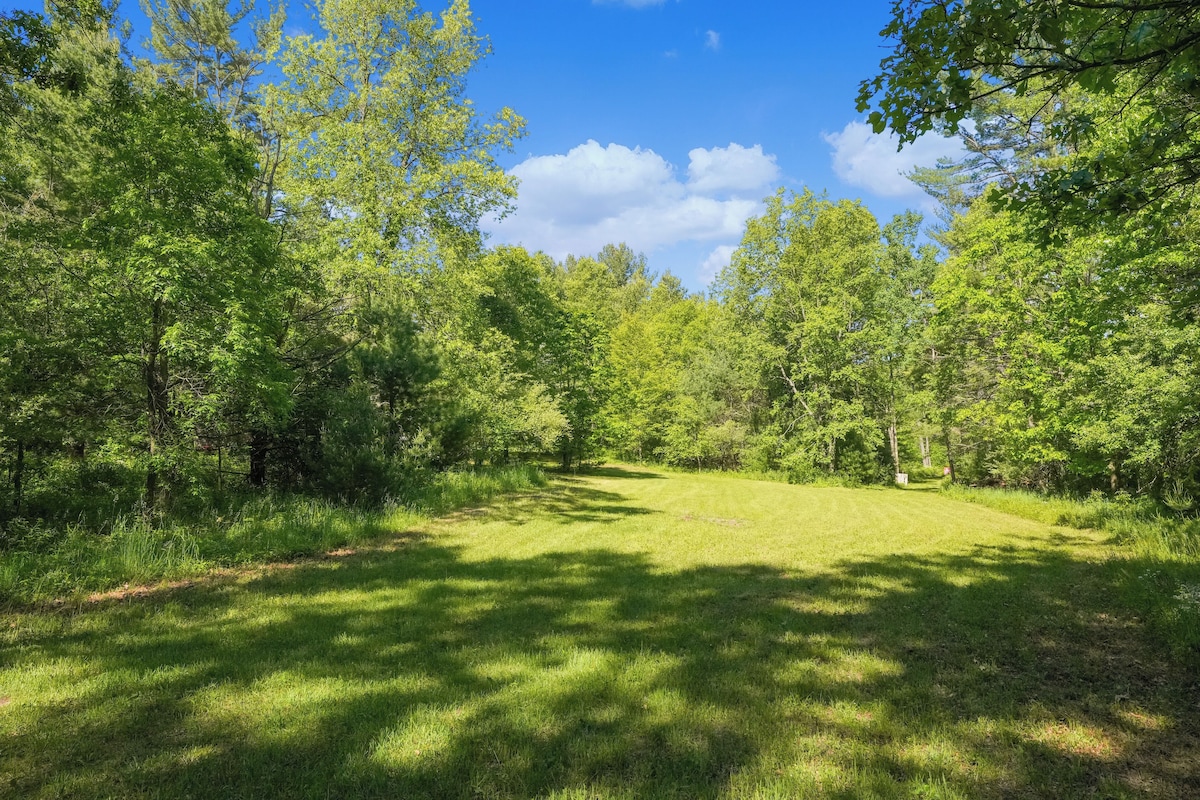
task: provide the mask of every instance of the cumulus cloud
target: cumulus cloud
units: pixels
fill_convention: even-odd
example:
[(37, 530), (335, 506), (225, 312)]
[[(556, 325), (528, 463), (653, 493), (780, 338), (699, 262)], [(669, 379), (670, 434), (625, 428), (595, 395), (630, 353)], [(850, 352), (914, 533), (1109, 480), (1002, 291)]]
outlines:
[(719, 51), (721, 44), (721, 38), (719, 33), (713, 30), (707, 30), (705, 37), (705, 47), (714, 51)]
[(565, 154), (532, 157), (513, 168), (512, 172), (520, 181), (519, 208), (521, 213), (534, 217), (549, 218), (570, 225), (613, 216), (630, 207), (643, 204), (647, 197), (675, 193), (674, 167), (653, 151), (613, 144), (603, 147), (592, 139)]
[[(615, 144), (602, 146), (593, 139), (562, 154), (531, 157), (511, 170), (520, 181), (515, 213), (489, 226), (495, 240), (543, 250), (555, 257), (595, 252), (607, 242), (627, 241), (635, 250), (650, 252), (684, 242), (724, 242), (740, 238), (745, 221), (760, 210), (760, 198), (769, 183), (779, 175), (772, 156), (762, 153), (761, 147), (745, 148), (732, 143), (728, 148), (696, 149), (689, 154), (688, 181), (679, 180), (674, 166), (652, 150)], [(729, 163), (746, 165), (746, 175), (733, 176), (729, 169)]]
[(775, 155), (764, 154), (761, 144), (748, 148), (732, 142), (727, 148), (716, 147), (709, 150), (698, 148), (689, 151), (688, 186), (694, 191), (705, 193), (717, 191), (749, 191), (775, 182), (780, 174)]
[(704, 283), (710, 284), (723, 269), (729, 265), (732, 255), (737, 247), (733, 245), (719, 245), (711, 252), (701, 264), (699, 276)]
[(898, 139), (893, 133), (875, 134), (867, 123), (852, 121), (845, 126), (841, 132), (824, 135), (825, 141), (832, 146), (833, 169), (839, 178), (848, 184), (862, 188), (878, 196), (893, 197), (914, 196), (922, 194), (922, 190), (904, 176), (916, 166), (933, 166), (942, 157), (956, 158), (964, 153), (959, 139), (930, 134), (920, 137), (897, 152)]

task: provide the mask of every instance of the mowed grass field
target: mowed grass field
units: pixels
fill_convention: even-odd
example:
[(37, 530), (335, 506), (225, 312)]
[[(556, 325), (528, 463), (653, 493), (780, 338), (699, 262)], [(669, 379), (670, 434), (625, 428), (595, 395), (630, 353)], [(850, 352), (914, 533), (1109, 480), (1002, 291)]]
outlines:
[(0, 797), (779, 798), (1200, 797), (1200, 698), (1195, 679), (1156, 650), (1117, 598), (1114, 576), (1137, 565), (1114, 557), (1100, 533), (1052, 528), (923, 491), (799, 487), (727, 477), (612, 468), (555, 480), (546, 488), (402, 533), (377, 547), (69, 608), (7, 613), (0, 623)]

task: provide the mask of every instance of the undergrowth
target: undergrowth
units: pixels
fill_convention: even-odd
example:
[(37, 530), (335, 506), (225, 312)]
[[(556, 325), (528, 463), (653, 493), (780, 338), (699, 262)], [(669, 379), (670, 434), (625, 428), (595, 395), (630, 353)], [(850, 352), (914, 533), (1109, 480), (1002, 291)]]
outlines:
[(951, 484), (942, 490), (948, 496), (1049, 525), (1106, 531), (1117, 546), (1116, 560), (1126, 562), (1120, 572), (1121, 588), (1130, 602), (1177, 654), (1200, 661), (1200, 519), (1182, 516), (1165, 510), (1148, 498), (1136, 498), (1122, 494), (1111, 496), (1095, 493), (1083, 499), (1041, 495), (1027, 491), (966, 487)]
[(535, 467), (525, 465), (468, 472), (442, 473), (403, 503), (393, 501), (371, 506), (358, 506), (298, 495), (253, 495), (232, 509), (215, 508), (180, 519), (149, 520), (138, 514), (119, 515), (102, 527), (79, 524), (56, 526), (41, 523), (9, 525), (6, 548), (0, 551), (0, 605), (26, 605), (56, 599), (75, 598), (125, 585), (177, 580), (198, 576), (218, 568), (286, 560), (368, 543), (412, 528), (430, 518), (458, 508), (491, 501), (495, 496), (545, 485), (545, 475)]

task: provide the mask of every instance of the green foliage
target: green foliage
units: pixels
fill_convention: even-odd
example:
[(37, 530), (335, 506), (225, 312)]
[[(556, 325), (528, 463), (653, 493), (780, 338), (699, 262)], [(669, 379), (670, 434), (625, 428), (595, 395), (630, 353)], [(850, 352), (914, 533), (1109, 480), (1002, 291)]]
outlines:
[[(0, 454), (7, 467), (0, 521), (9, 533), (41, 524), (107, 529), (136, 507), (134, 487), (143, 482), (141, 508), (161, 527), (247, 482), (353, 500), (405, 496), (480, 448), (467, 446), (470, 405), (488, 411), (489, 453), (552, 448), (569, 428), (551, 379), (566, 367), (540, 355), (559, 341), (548, 294), (526, 299), (521, 271), (500, 270), (498, 294), (514, 301), (508, 313), (493, 307), (473, 322), (475, 351), (498, 365), (504, 397), (464, 397), (443, 331), (468, 328), (469, 304), (448, 307), (443, 321), (423, 313), (446, 263), (478, 260), (477, 222), (483, 215), (503, 210), (514, 188), (492, 157), (519, 135), (523, 122), (506, 108), (491, 122), (480, 117), (465, 94), (466, 76), (488, 49), (463, 1), (436, 18), (410, 5), (324, 2), (325, 42), (300, 36), (279, 50), (282, 11), (253, 22), (251, 4), (152, 2), (147, 3), (155, 62), (125, 61), (111, 10), (102, 4), (64, 4), (49, 21), (32, 14), (3, 15), (1, 48), (6, 146), (0, 157)], [(506, 336), (523, 355), (515, 380), (506, 382)], [(284, 81), (264, 90), (258, 76), (275, 59)], [(403, 118), (405, 151), (385, 159)], [(346, 91), (330, 92), (313, 76), (334, 80)], [(85, 481), (89, 491), (70, 493), (71, 480)]]
[(554, 389), (566, 313), (557, 294), (552, 265), (544, 257), (532, 256), (521, 248), (501, 248), (477, 258), (452, 260), (435, 278), (429, 304), (420, 312), (443, 368), (434, 389), (448, 398), (448, 406), (465, 431), (464, 453), (477, 461), (504, 461), (517, 454), (550, 452), (569, 429), (560, 394)]
[(186, 473), (196, 438), (211, 435), (233, 416), (271, 417), (287, 410), (286, 371), (268, 345), (281, 311), (270, 288), (284, 282), (270, 226), (259, 218), (249, 190), (255, 168), (253, 156), (210, 109), (169, 86), (141, 86), (120, 57), (119, 46), (103, 22), (59, 16), (54, 23), (56, 62), (86, 67), (87, 81), (68, 90), (56, 83), (21, 85), (23, 122), (17, 142), (13, 204), (4, 210), (4, 230), (14, 243), (0, 266), (8, 279), (0, 302), (17, 310), (23, 292), (38, 292), (41, 298), (12, 316), (0, 336), (10, 347), (0, 370), (0, 380), (6, 387), (0, 440), (15, 452), (14, 511), (20, 512), (25, 453), (115, 445), (143, 454), (147, 507), (163, 501), (165, 492), (192, 480)]
[[(235, 8), (230, 0), (140, 0), (142, 8), (150, 20), (150, 38), (148, 44), (159, 60), (146, 66), (158, 79), (174, 83), (211, 103), (229, 123), (252, 128), (256, 123), (252, 118), (256, 112), (255, 81), (261, 74), (263, 65), (274, 56), (278, 48), (284, 12), (282, 4), (266, 19), (248, 21), (255, 4), (241, 0)], [(254, 42), (248, 49), (237, 41), (240, 26), (252, 28)]]
[(141, 498), (145, 475), (134, 459), (109, 452), (82, 458), (48, 458), (43, 455), (31, 455), (21, 514), (28, 520), (47, 520), (54, 524), (73, 523), (92, 530), (104, 530), (112, 521), (136, 506)]
[(482, 120), (465, 92), (467, 75), (488, 50), (487, 40), (477, 32), (466, 0), (456, 0), (438, 17), (420, 10), (414, 0), (326, 0), (317, 7), (323, 38), (306, 35), (287, 38), (278, 61), (284, 80), (266, 90), (266, 105), (282, 127), (287, 158), (283, 189), (293, 213), (322, 228), (319, 248), (331, 280), (363, 302), (389, 284), (389, 276), (411, 276), (437, 262), (439, 246), (474, 247), (480, 218), (504, 210), (515, 191), (515, 182), (494, 163), (494, 152), (510, 148), (523, 131), (524, 121), (510, 109), (501, 109), (492, 120)]
[(0, 13), (0, 110), (10, 115), (20, 109), (21, 99), (18, 90), (19, 84), (30, 81), (44, 83), (48, 81), (54, 64), (53, 59), (56, 43), (51, 27), (41, 15), (22, 10)]
[(782, 192), (769, 200), (766, 213), (748, 223), (746, 236), (720, 281), (724, 300), (760, 353), (763, 379), (772, 382), (773, 416), (786, 435), (785, 469), (802, 481), (821, 471), (835, 473), (843, 470), (842, 455), (850, 456), (856, 477), (876, 472), (864, 469), (856, 452), (879, 439), (880, 430), (873, 407), (876, 401), (885, 321), (880, 303), (885, 277), (881, 269), (883, 251), (878, 224), (863, 206), (845, 201), (835, 203), (806, 192), (786, 202)]
[(966, 213), (956, 218), (942, 237), (950, 252), (933, 286), (938, 308), (931, 322), (932, 383), (959, 477), (974, 481), (1002, 480), (1035, 487), (1079, 490), (1126, 488), (1159, 496), (1169, 484), (1194, 485), (1193, 443), (1197, 433), (1185, 399), (1194, 393), (1195, 322), (1189, 295), (1179, 285), (1194, 257), (1191, 217), (1180, 218), (1171, 237), (1154, 236), (1154, 246), (1147, 242), (1149, 228), (1138, 215), (1108, 233), (1078, 233), (1053, 248), (1038, 243), (1033, 219), (1011, 211), (997, 212), (978, 199)]
[(327, 410), (328, 416), (320, 432), (319, 448), (308, 468), (314, 488), (328, 495), (347, 501), (365, 500), (376, 503), (398, 488), (404, 477), (400, 462), (389, 453), (387, 421), (377, 410), (365, 386), (353, 384), (334, 398)]

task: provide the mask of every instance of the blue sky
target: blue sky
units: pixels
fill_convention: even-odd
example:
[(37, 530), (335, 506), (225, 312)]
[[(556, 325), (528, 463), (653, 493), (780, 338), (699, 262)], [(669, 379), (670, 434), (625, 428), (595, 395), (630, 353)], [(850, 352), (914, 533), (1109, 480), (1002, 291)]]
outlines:
[[(494, 50), (470, 80), (469, 94), (484, 113), (509, 105), (528, 120), (528, 135), (499, 160), (522, 181), (516, 211), (502, 222), (486, 222), (492, 243), (515, 243), (559, 257), (595, 253), (604, 243), (624, 241), (647, 254), (652, 271), (676, 273), (693, 291), (704, 288), (738, 243), (746, 218), (761, 211), (761, 200), (779, 187), (825, 191), (832, 197), (860, 199), (883, 221), (906, 208), (928, 208), (928, 199), (899, 173), (958, 150), (954, 142), (927, 137), (897, 154), (894, 140), (872, 135), (854, 108), (859, 81), (874, 75), (884, 51), (878, 32), (888, 21), (891, 0), (789, 3), (755, 0), (471, 0), (479, 31), (489, 37)], [(317, 32), (304, 3), (291, 0), (285, 33)], [(136, 0), (124, 0), (120, 13), (134, 23), (133, 45), (144, 39), (146, 24)], [(424, 7), (436, 12), (446, 3), (425, 0)]]
[(739, 241), (744, 220), (774, 188), (826, 190), (833, 197), (860, 198), (883, 220), (907, 208), (923, 209), (928, 200), (899, 172), (957, 150), (956, 143), (925, 139), (897, 154), (894, 141), (871, 135), (854, 107), (859, 82), (873, 75), (884, 52), (878, 32), (888, 22), (891, 3), (886, 0), (782, 4), (765, 0), (474, 0), (472, 8), (495, 49), (472, 83), (472, 92), (483, 109), (509, 105), (527, 118), (530, 133), (503, 162), (523, 180), (516, 214), (492, 229), (494, 242), (512, 241), (556, 255), (592, 253), (607, 240), (622, 240), (647, 253), (652, 270), (672, 270), (692, 289), (702, 289)]

